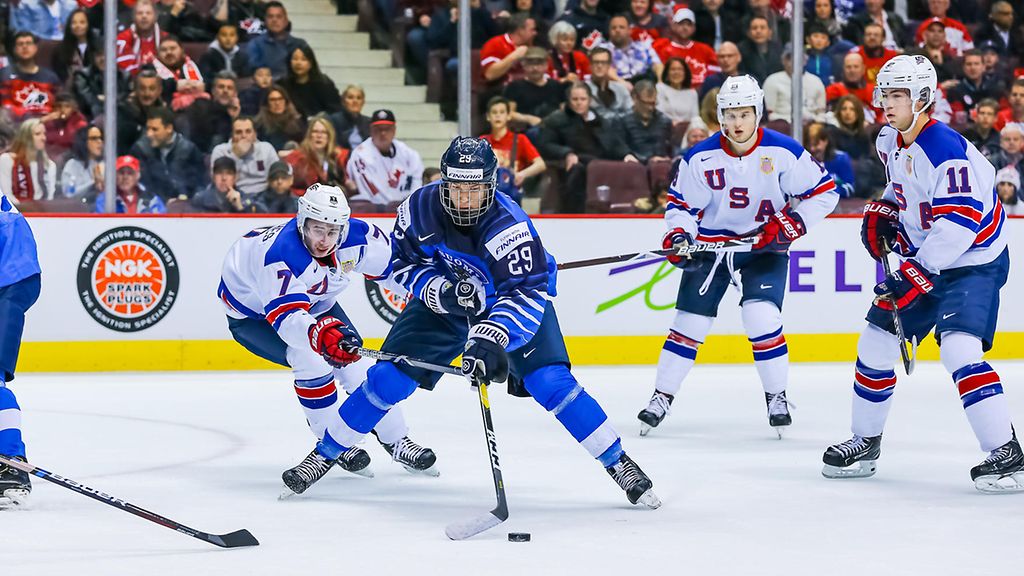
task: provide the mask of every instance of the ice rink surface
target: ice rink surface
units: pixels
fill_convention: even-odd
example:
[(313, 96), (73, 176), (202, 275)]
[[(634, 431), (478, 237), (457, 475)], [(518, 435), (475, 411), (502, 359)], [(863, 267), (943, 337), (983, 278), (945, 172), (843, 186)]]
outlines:
[[(257, 548), (223, 551), (37, 479), (30, 510), (0, 512), (0, 574), (152, 575), (373, 574), (393, 575), (704, 574), (871, 575), (1016, 574), (1023, 561), (1024, 495), (986, 496), (975, 491), (968, 470), (982, 459), (949, 377), (938, 364), (925, 364), (899, 382), (876, 477), (838, 482), (820, 477), (821, 455), (826, 445), (848, 438), (852, 366), (794, 364), (788, 396), (796, 405), (794, 424), (781, 442), (767, 426), (763, 396), (753, 366), (697, 366), (674, 405), (672, 415), (647, 438), (639, 439), (636, 415), (651, 393), (654, 368), (580, 368), (576, 375), (610, 413), (629, 453), (652, 478), (665, 506), (655, 512), (632, 507), (604, 471), (532, 400), (509, 397), (495, 385), (492, 407), (511, 514), (507, 523), (466, 542), (447, 541), (443, 526), (493, 508), (493, 494), (476, 395), (463, 380), (447, 377), (434, 392), (418, 391), (405, 405), (413, 438), (437, 451), (440, 478), (414, 477), (390, 461), (374, 440), (365, 445), (374, 459), (375, 479), (360, 478), (336, 469), (304, 495), (278, 502), (281, 471), (301, 461), (313, 445), (286, 373), (162, 373), (19, 376), (12, 386), (21, 401), (30, 459), (38, 465), (203, 531), (221, 533), (247, 527), (262, 543)], [(1024, 363), (996, 362), (1018, 423), (1024, 420)], [(508, 543), (508, 531), (532, 532), (531, 543)]]

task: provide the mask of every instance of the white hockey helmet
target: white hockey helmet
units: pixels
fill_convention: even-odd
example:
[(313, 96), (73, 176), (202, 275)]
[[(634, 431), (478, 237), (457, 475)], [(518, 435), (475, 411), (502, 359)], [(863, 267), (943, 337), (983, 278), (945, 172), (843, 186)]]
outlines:
[[(914, 114), (911, 126), (915, 125), (921, 112), (935, 102), (937, 90), (937, 74), (931, 61), (925, 56), (898, 55), (885, 62), (876, 76), (875, 87), (872, 96), (872, 105), (880, 109), (884, 107), (884, 90), (891, 89), (905, 89), (909, 91)], [(919, 108), (917, 102), (923, 103)]]
[[(756, 79), (749, 75), (728, 77), (721, 87), (717, 97), (717, 118), (720, 125), (724, 126), (724, 110), (747, 107), (753, 107), (755, 111), (755, 126), (759, 125), (763, 114), (764, 94)], [(729, 138), (723, 127), (722, 134)]]
[(315, 183), (308, 187), (304, 195), (298, 199), (297, 220), (297, 225), (300, 235), (304, 234), (304, 227), (307, 220), (312, 220), (340, 226), (338, 241), (339, 246), (347, 236), (351, 211), (344, 193), (339, 187)]

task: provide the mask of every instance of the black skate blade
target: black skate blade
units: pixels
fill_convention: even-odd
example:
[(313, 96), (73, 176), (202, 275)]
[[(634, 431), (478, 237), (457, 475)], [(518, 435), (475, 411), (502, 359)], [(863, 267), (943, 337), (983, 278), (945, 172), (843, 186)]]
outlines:
[(976, 489), (984, 494), (997, 495), (1024, 492), (1024, 471), (1019, 471), (1013, 474), (1002, 476), (994, 475), (980, 476), (974, 480)]
[(220, 535), (209, 535), (208, 541), (223, 548), (231, 548), (255, 546), (259, 545), (258, 541), (247, 529), (243, 529), (231, 533)]
[(845, 467), (841, 467), (824, 464), (822, 471), (822, 475), (827, 478), (832, 479), (841, 479), (864, 478), (873, 476), (878, 468), (875, 460), (864, 460)]

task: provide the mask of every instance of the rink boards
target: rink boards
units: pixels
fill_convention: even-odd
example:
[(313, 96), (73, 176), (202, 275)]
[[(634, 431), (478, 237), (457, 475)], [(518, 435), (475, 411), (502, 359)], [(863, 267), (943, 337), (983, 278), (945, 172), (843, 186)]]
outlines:
[[(221, 302), (216, 296), (223, 256), (234, 241), (250, 230), (280, 223), (283, 218), (206, 216), (118, 217), (70, 215), (30, 215), (43, 271), (42, 294), (28, 315), (20, 371), (216, 370), (266, 369), (268, 364), (250, 355), (230, 339)], [(575, 364), (649, 364), (655, 362), (672, 317), (680, 273), (661, 259), (565, 271), (558, 275), (558, 296), (553, 300)], [(784, 319), (786, 336), (793, 361), (846, 361), (855, 358), (856, 341), (880, 269), (862, 249), (859, 237), (860, 218), (834, 217), (815, 228), (791, 250)], [(548, 251), (561, 262), (658, 248), (665, 227), (660, 217), (539, 217), (534, 222)], [(380, 344), (402, 303), (356, 274), (340, 301), (371, 347)], [(711, 336), (700, 351), (698, 361), (718, 363), (749, 362), (752, 354), (740, 322), (737, 290), (727, 291)], [(1004, 288), (994, 358), (1024, 358), (1024, 282), (1022, 264), (1014, 263)], [(1024, 231), (1024, 219), (1009, 219), (1003, 231), (1010, 236), (1011, 261)], [(934, 341), (929, 337), (918, 353), (922, 359), (938, 358)], [(392, 230), (392, 217), (366, 217), (367, 221), (386, 232)]]

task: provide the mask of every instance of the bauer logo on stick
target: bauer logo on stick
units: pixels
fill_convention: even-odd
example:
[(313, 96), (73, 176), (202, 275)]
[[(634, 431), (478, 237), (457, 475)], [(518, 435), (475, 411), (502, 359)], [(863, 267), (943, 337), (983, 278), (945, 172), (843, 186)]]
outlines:
[(77, 277), (78, 294), (83, 305), (93, 319), (110, 329), (122, 332), (133, 332), (145, 329), (155, 324), (165, 317), (177, 299), (179, 286), (179, 270), (175, 256), (163, 240), (148, 230), (127, 226), (112, 229), (100, 235), (90, 243), (80, 259)]

